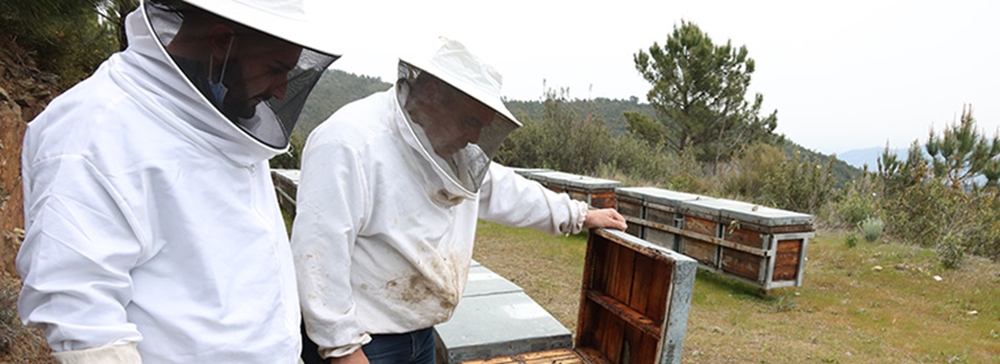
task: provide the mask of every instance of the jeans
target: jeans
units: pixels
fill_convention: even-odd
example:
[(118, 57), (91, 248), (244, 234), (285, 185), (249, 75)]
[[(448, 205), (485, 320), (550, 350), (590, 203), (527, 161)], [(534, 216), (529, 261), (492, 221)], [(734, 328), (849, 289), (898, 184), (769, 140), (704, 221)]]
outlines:
[(435, 341), (432, 327), (401, 334), (379, 334), (371, 335), (372, 341), (362, 347), (371, 364), (435, 364)]
[[(361, 347), (371, 364), (435, 364), (435, 341), (432, 327), (401, 334), (371, 334), (372, 341)], [(319, 364), (326, 363), (319, 356), (317, 352), (317, 345), (311, 341), (305, 333), (303, 324), (301, 328), (303, 341), (302, 360), (307, 364)]]

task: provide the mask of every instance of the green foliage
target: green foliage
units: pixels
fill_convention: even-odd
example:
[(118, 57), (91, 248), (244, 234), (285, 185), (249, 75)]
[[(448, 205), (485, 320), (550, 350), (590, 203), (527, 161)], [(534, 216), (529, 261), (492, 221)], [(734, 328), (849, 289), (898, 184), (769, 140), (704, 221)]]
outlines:
[(627, 123), (626, 129), (630, 135), (649, 144), (652, 147), (658, 147), (662, 146), (665, 140), (665, 133), (661, 124), (655, 122), (652, 118), (645, 114), (629, 111), (625, 111), (623, 115)]
[(660, 148), (651, 147), (644, 142), (632, 138), (620, 137), (609, 140), (606, 144), (609, 149), (609, 159), (603, 164), (614, 174), (619, 174), (638, 181), (633, 185), (652, 185), (678, 169), (676, 161)]
[(882, 219), (874, 216), (870, 216), (862, 221), (859, 225), (859, 228), (866, 242), (874, 242), (879, 239), (883, 231), (884, 227), (884, 223)]
[[(605, 124), (614, 136), (619, 136), (627, 134), (627, 121), (624, 116), (625, 112), (639, 113), (651, 118), (656, 114), (649, 103), (638, 103), (638, 99), (634, 96), (627, 100), (600, 98), (585, 100), (570, 97), (568, 90), (563, 90), (563, 103), (569, 108), (578, 110), (582, 113), (591, 115), (595, 118), (604, 120)], [(545, 96), (538, 101), (504, 100), (506, 106), (516, 115), (523, 115), (538, 118), (543, 117), (545, 110)]]
[(845, 243), (849, 248), (853, 248), (856, 247), (859, 237), (858, 239), (858, 234), (856, 231), (852, 230), (846, 234), (845, 239)]
[(1000, 174), (1000, 137), (995, 135), (991, 140), (981, 134), (976, 127), (971, 108), (964, 108), (959, 123), (950, 125), (943, 131), (941, 135), (937, 135), (931, 130), (925, 149), (930, 156), (934, 174), (937, 178), (942, 178), (951, 186), (957, 188), (978, 188), (975, 179), (981, 176), (985, 181), (985, 186), (997, 186), (997, 180)]
[(957, 269), (961, 267), (964, 260), (965, 248), (961, 243), (960, 233), (956, 233), (948, 232), (942, 237), (938, 247), (939, 260), (944, 268), (949, 269)]
[(731, 165), (731, 170), (724, 174), (722, 184), (724, 193), (731, 196), (745, 197), (751, 199), (758, 199), (766, 194), (766, 185), (770, 184), (769, 179), (779, 172), (782, 164), (786, 162), (786, 156), (784, 151), (777, 147), (765, 144), (755, 144), (746, 148), (741, 157)]
[(814, 159), (795, 153), (787, 162), (782, 164), (775, 178), (771, 179), (766, 190), (769, 196), (774, 200), (775, 206), (784, 209), (810, 213), (814, 213), (829, 201), (833, 191), (833, 178), (831, 173), (833, 160), (828, 161), (825, 166)]
[(693, 23), (683, 21), (673, 32), (662, 47), (655, 42), (646, 52), (641, 50), (633, 56), (636, 68), (653, 87), (647, 94), (647, 98), (657, 112), (657, 116), (666, 129), (668, 145), (678, 151), (695, 147), (698, 160), (716, 165), (720, 162), (727, 161), (743, 146), (760, 142), (773, 143), (779, 140), (773, 133), (777, 125), (776, 111), (766, 116), (760, 116), (763, 95), (757, 94), (750, 103), (745, 97), (755, 66), (745, 47), (734, 48), (728, 41), (725, 45), (717, 45)]
[(88, 76), (105, 59), (119, 48), (116, 35), (118, 24), (102, 21), (97, 9), (105, 0), (33, 0), (31, 1), (0, 1), (0, 34), (8, 34), (16, 38), (19, 45), (23, 48), (37, 53), (36, 59), (42, 69), (59, 75), (61, 83), (65, 88)]
[(733, 164), (733, 170), (723, 176), (723, 191), (728, 194), (783, 209), (811, 213), (815, 213), (830, 200), (833, 190), (833, 178), (831, 173), (832, 159), (825, 165), (820, 164), (812, 158), (796, 153), (789, 158), (777, 147), (765, 144), (757, 144), (747, 148), (742, 157)]
[(878, 212), (878, 196), (875, 190), (875, 181), (873, 175), (868, 174), (859, 179), (854, 181), (845, 189), (843, 199), (835, 204), (836, 216), (843, 225), (851, 227), (860, 225), (864, 220), (876, 215)]
[[(942, 263), (946, 266), (958, 266), (965, 252), (1000, 259), (1000, 208), (995, 180), (989, 177), (993, 157), (985, 162), (974, 160), (991, 155), (995, 141), (987, 141), (976, 132), (971, 112), (964, 111), (961, 124), (951, 125), (939, 138), (933, 132), (923, 150), (918, 143), (913, 143), (906, 159), (902, 160), (887, 150), (879, 160), (877, 174), (880, 193), (879, 207), (885, 220), (887, 233), (904, 241), (927, 247), (937, 247), (941, 254)], [(976, 179), (987, 182), (982, 186), (977, 184)], [(924, 156), (925, 149), (931, 160)], [(969, 173), (978, 169), (979, 173)]]
[(524, 126), (514, 131), (504, 142), (497, 156), (497, 161), (506, 165), (523, 167), (544, 168), (585, 175), (593, 175), (598, 169), (602, 162), (609, 160), (612, 154), (609, 141), (613, 138), (602, 121), (589, 115), (582, 116), (577, 109), (567, 108), (565, 104), (565, 90), (558, 96), (555, 91), (549, 90), (546, 95), (544, 116), (536, 120), (530, 116), (518, 115)]

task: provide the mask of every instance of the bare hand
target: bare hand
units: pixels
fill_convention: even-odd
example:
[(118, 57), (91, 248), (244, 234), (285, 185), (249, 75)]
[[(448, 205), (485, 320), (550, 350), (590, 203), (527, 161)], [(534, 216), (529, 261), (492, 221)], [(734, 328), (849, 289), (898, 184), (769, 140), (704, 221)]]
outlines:
[(359, 348), (352, 353), (342, 357), (338, 357), (330, 358), (329, 364), (369, 364), (369, 361), (365, 355), (362, 349)]
[(626, 219), (614, 209), (606, 208), (605, 209), (591, 210), (587, 212), (583, 226), (585, 229), (600, 228), (609, 228), (623, 231), (627, 228)]

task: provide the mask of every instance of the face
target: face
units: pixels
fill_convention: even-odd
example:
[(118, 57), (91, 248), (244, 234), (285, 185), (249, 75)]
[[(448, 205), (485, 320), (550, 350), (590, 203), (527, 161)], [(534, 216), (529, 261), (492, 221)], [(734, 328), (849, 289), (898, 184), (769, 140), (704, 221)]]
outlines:
[(232, 53), (229, 59), (223, 83), (228, 89), (222, 106), (225, 114), (242, 118), (252, 117), (258, 104), (272, 98), (283, 99), (287, 93), (288, 75), (298, 62), (302, 48), (293, 44), (271, 38), (251, 37), (237, 37), (234, 41)]
[(477, 143), (482, 129), (490, 124), (493, 120), (495, 113), (491, 108), (460, 92), (456, 92), (460, 95), (450, 102), (441, 103), (425, 108), (422, 116), (418, 119), (417, 115), (413, 115), (416, 122), (422, 126), (436, 154), (444, 158), (448, 158), (471, 143)]

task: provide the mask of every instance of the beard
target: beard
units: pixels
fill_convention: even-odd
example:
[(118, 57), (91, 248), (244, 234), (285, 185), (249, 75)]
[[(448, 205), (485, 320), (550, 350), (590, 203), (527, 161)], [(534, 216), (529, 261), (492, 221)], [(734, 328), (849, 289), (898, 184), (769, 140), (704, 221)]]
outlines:
[(228, 70), (225, 76), (228, 82), (224, 82), (232, 87), (227, 85), (228, 91), (223, 99), (222, 106), (220, 111), (228, 118), (233, 121), (252, 118), (256, 112), (256, 107), (261, 101), (251, 103), (251, 98), (248, 94), (244, 76), (242, 71), (241, 62), (237, 59), (231, 59), (228, 66)]

